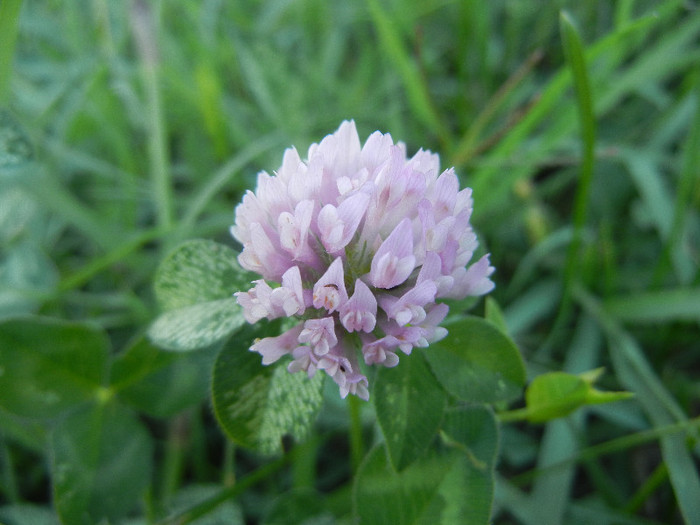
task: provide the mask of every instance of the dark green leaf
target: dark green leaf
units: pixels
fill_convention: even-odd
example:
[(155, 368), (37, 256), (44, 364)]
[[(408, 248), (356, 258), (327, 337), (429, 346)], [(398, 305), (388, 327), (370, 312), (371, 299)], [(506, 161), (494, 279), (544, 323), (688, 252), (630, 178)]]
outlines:
[(192, 353), (175, 353), (161, 350), (144, 338), (140, 338), (114, 361), (111, 371), (111, 387), (120, 399), (138, 410), (156, 417), (169, 417), (205, 399), (208, 394), (210, 382), (210, 375), (218, 346)]
[(226, 246), (207, 240), (193, 240), (184, 243), (174, 250), (161, 264), (155, 277), (155, 290), (158, 301), (166, 312), (155, 321), (148, 333), (152, 341), (161, 348), (174, 351), (190, 351), (213, 345), (225, 339), (245, 323), (241, 310), (233, 296), (233, 292), (249, 288), (250, 276), (238, 265), (235, 252)]
[(436, 434), (446, 407), (447, 397), (444, 391), (431, 372), (421, 354), (417, 352), (407, 358), (402, 359), (399, 365), (393, 368), (381, 368), (375, 380), (372, 397), (375, 407), (378, 421), (382, 429), (390, 458), (394, 467), (398, 470), (403, 469), (423, 454)]
[(493, 469), (495, 465), (499, 446), (499, 433), (497, 423), (492, 411), (485, 406), (473, 405), (475, 406), (450, 408), (446, 413), (442, 427), (442, 431), (449, 444), (463, 451), (470, 459), (476, 468), (485, 472)]
[(0, 262), (0, 318), (9, 318), (24, 314), (31, 314), (37, 311), (41, 303), (42, 295), (51, 292), (54, 288), (58, 280), (57, 272), (54, 264), (41, 248), (33, 241), (24, 239), (14, 245), (11, 251)]
[(178, 247), (163, 260), (156, 273), (154, 286), (157, 299), (163, 310), (174, 310), (197, 304), (229, 298), (237, 291), (250, 289), (251, 275), (243, 270), (237, 262), (237, 253), (227, 246), (208, 240), (197, 239), (185, 242)]
[(163, 313), (150, 327), (148, 333), (149, 338), (158, 346), (167, 350), (176, 351), (189, 351), (204, 348), (221, 342), (246, 323), (241, 308), (234, 298), (226, 298), (192, 305)]
[(430, 366), (438, 380), (448, 392), (463, 401), (492, 403), (511, 400), (519, 396), (525, 381), (525, 369), (519, 350), (512, 341), (490, 322), (476, 317), (468, 317), (460, 321), (449, 325), (449, 334), (442, 340), (431, 345), (424, 352)]
[(333, 525), (335, 521), (332, 515), (326, 509), (325, 502), (322, 495), (312, 490), (298, 490), (283, 495), (275, 500), (275, 502), (263, 521), (263, 525)]
[(114, 403), (96, 404), (73, 413), (55, 428), (51, 441), (51, 461), (54, 502), (63, 523), (93, 525), (104, 520), (115, 521), (124, 516), (132, 510), (150, 482), (152, 449), (151, 439), (141, 423), (123, 407)]
[(289, 435), (298, 440), (304, 439), (321, 406), (323, 374), (319, 373), (311, 379), (302, 373), (290, 374), (283, 363), (268, 367), (261, 365), (261, 355), (248, 351), (253, 338), (242, 337), (226, 345), (219, 355), (214, 368), (212, 395), (215, 413), (219, 423), (233, 441), (243, 446), (256, 449), (266, 454), (273, 454), (281, 451), (282, 437)]
[(431, 504), (434, 498), (438, 499), (437, 506), (444, 506), (445, 502), (438, 494), (438, 489), (450, 470), (455, 467), (457, 454), (440, 457), (432, 455), (416, 462), (400, 473), (394, 471), (384, 447), (376, 447), (367, 455), (356, 476), (354, 487), (354, 504), (356, 516), (363, 525), (400, 525), (435, 524), (440, 523), (441, 508), (431, 509)]
[(94, 399), (101, 391), (106, 381), (108, 342), (103, 333), (88, 325), (64, 322), (36, 317), (28, 317), (7, 320), (0, 323), (0, 405), (9, 411), (25, 417), (54, 417), (79, 403)]
[(0, 407), (0, 438), (9, 438), (38, 453), (44, 452), (48, 429), (45, 420), (29, 420), (23, 417), (18, 416), (13, 413), (7, 411)]
[[(444, 523), (454, 523), (485, 524), (489, 523), (494, 495), (494, 472), (499, 446), (499, 436), (498, 427), (492, 411), (483, 406), (472, 406), (452, 409), (446, 413), (442, 431), (448, 443), (463, 452), (463, 474), (451, 485), (444, 488), (446, 506)], [(468, 494), (468, 497), (460, 497), (460, 494)]]
[(454, 450), (441, 455), (431, 454), (415, 462), (399, 473), (393, 470), (383, 447), (377, 447), (369, 453), (357, 474), (353, 491), (355, 514), (363, 525), (452, 525), (456, 523), (466, 523), (477, 525), (489, 523), (493, 480), (486, 473), (488, 469), (477, 475), (469, 458), (460, 451)]

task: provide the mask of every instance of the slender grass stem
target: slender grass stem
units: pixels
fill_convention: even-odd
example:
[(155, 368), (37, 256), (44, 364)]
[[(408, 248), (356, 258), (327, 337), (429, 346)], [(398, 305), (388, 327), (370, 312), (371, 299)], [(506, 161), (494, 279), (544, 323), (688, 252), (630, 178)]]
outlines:
[(593, 97), (588, 74), (583, 44), (576, 28), (568, 15), (563, 11), (560, 16), (560, 23), (562, 43), (573, 81), (578, 109), (582, 141), (582, 160), (580, 176), (574, 202), (573, 219), (573, 236), (567, 252), (564, 274), (563, 292), (560, 308), (549, 337), (544, 346), (544, 351), (548, 351), (570, 315), (572, 308), (572, 291), (579, 279), (581, 264), (580, 250), (587, 218), (587, 211), (591, 184), (593, 177), (595, 158), (596, 126), (593, 104)]
[(402, 81), (410, 107), (414, 111), (416, 118), (420, 120), (439, 137), (444, 147), (449, 145), (449, 132), (439, 113), (436, 109), (425, 80), (422, 76), (405, 47), (400, 34), (391, 17), (377, 0), (367, 0), (368, 10), (378, 33), (380, 48), (387, 60), (397, 71)]
[(249, 162), (256, 157), (267, 151), (280, 142), (280, 135), (274, 133), (260, 138), (244, 148), (216, 171), (212, 175), (190, 202), (181, 222), (182, 228), (188, 228), (193, 226), (196, 220), (215, 196), (226, 184), (230, 182), (233, 176)]
[(199, 504), (189, 508), (173, 516), (167, 518), (157, 523), (157, 525), (184, 525), (192, 522), (198, 518), (207, 514), (226, 501), (236, 497), (257, 483), (267, 478), (279, 470), (289, 462), (291, 456), (288, 454), (262, 467), (237, 481), (234, 485), (223, 489), (212, 497)]
[(692, 203), (694, 189), (698, 188), (698, 173), (700, 169), (700, 70), (693, 71), (693, 82), (694, 88), (692, 94), (695, 100), (695, 112), (691, 122), (684, 153), (680, 179), (675, 202), (671, 230), (658, 263), (654, 271), (653, 279), (654, 285), (659, 286), (663, 281), (668, 271), (673, 265), (674, 254), (683, 243), (688, 213)]
[(632, 497), (625, 506), (625, 511), (631, 514), (637, 512), (655, 491), (664, 483), (668, 481), (668, 469), (665, 463), (661, 462), (657, 467)]
[(166, 140), (166, 128), (161, 99), (159, 81), (159, 62), (157, 40), (157, 34), (151, 11), (147, 3), (142, 0), (135, 0), (131, 12), (132, 25), (140, 56), (142, 72), (142, 80), (146, 97), (146, 110), (149, 164), (153, 195), (156, 209), (157, 224), (165, 229), (172, 226), (174, 219), (173, 192), (170, 168), (168, 161), (168, 150)]
[(169, 230), (160, 228), (153, 229), (144, 231), (105, 254), (92, 260), (82, 268), (77, 271), (63, 280), (58, 287), (58, 292), (63, 293), (72, 290), (81, 286), (86, 283), (96, 275), (123, 259), (140, 248), (147, 243), (162, 236)]
[(700, 416), (693, 419), (668, 425), (656, 427), (648, 430), (627, 435), (582, 449), (575, 455), (559, 462), (525, 472), (512, 478), (511, 482), (517, 486), (523, 486), (529, 484), (534, 478), (545, 475), (579, 462), (592, 460), (597, 458), (631, 449), (660, 439), (665, 436), (673, 435), (679, 432), (693, 433), (700, 429)]
[(149, 150), (149, 158), (153, 188), (157, 211), (158, 223), (161, 227), (168, 228), (172, 226), (173, 220), (173, 203), (171, 179), (167, 158), (167, 148), (165, 138), (165, 129), (158, 80), (157, 67), (147, 65), (144, 69), (144, 79), (147, 91)]
[(232, 441), (227, 439), (225, 444), (222, 482), (225, 487), (230, 487), (234, 486), (236, 482), (235, 467), (235, 445)]
[(10, 85), (13, 57), (18, 30), (20, 9), (22, 4), (22, 0), (2, 0), (0, 3), (0, 106), (6, 104), (10, 91)]
[(594, 169), (595, 155), (596, 127), (592, 93), (581, 39), (568, 16), (562, 12), (561, 21), (563, 47), (573, 76), (580, 121), (582, 140), (582, 158), (581, 173), (575, 197), (573, 216), (574, 231), (572, 241), (568, 249), (565, 271), (565, 278), (564, 303), (571, 301), (571, 293), (575, 278), (579, 270), (579, 251), (587, 216), (587, 208)]
[(478, 149), (477, 140), (487, 125), (496, 114), (508, 97), (513, 91), (532, 70), (536, 64), (540, 61), (543, 55), (542, 51), (538, 49), (529, 56), (526, 60), (503, 84), (498, 90), (489, 100), (485, 106), (473, 121), (455, 148), (452, 158), (451, 164), (457, 166), (461, 166), (470, 160)]
[(160, 502), (161, 506), (166, 507), (179, 485), (181, 480), (186, 449), (188, 441), (187, 435), (191, 421), (191, 413), (185, 412), (170, 420), (169, 426), (162, 471), (160, 490)]

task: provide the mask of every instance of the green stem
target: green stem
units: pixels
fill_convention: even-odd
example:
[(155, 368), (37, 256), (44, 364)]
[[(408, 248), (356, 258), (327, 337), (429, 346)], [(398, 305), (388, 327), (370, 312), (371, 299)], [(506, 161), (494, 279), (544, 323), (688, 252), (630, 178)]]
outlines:
[(236, 482), (235, 469), (235, 444), (231, 441), (227, 439), (225, 445), (224, 455), (223, 478), (222, 482), (225, 487), (230, 487), (234, 486)]
[(0, 3), (0, 106), (6, 104), (10, 91), (10, 82), (15, 45), (17, 37), (19, 16), (22, 0), (2, 0)]
[(351, 457), (352, 471), (356, 472), (364, 456), (364, 446), (362, 432), (362, 427), (360, 411), (360, 401), (356, 396), (348, 396), (348, 404), (350, 419), (350, 437)]
[(170, 422), (168, 436), (163, 464), (162, 481), (160, 488), (160, 503), (162, 507), (167, 507), (170, 499), (177, 489), (180, 483), (183, 467), (184, 458), (188, 440), (187, 435), (190, 422), (189, 413), (186, 412), (177, 416)]
[(184, 525), (192, 522), (198, 518), (207, 514), (226, 501), (236, 497), (260, 481), (269, 477), (283, 467), (290, 460), (290, 455), (285, 455), (242, 478), (233, 486), (224, 488), (217, 494), (203, 502), (173, 516), (167, 518), (157, 523), (157, 525)]
[(520, 421), (526, 421), (528, 413), (527, 407), (518, 409), (501, 412), (497, 413), (497, 419), (502, 423), (508, 423)]
[(295, 489), (310, 488), (314, 488), (316, 476), (316, 464), (318, 453), (318, 438), (311, 437), (303, 443), (297, 445), (293, 451), (292, 471), (293, 485)]
[(510, 480), (515, 486), (524, 486), (530, 484), (535, 478), (553, 473), (560, 469), (568, 467), (579, 462), (594, 460), (602, 456), (608, 455), (635, 448), (647, 443), (659, 440), (664, 437), (681, 432), (691, 435), (700, 428), (700, 416), (693, 419), (658, 427), (613, 439), (581, 450), (573, 456), (562, 461), (522, 473)]
[(169, 228), (173, 225), (173, 200), (171, 175), (168, 160), (165, 126), (159, 83), (159, 64), (157, 40), (157, 33), (153, 19), (152, 13), (146, 2), (142, 0), (135, 0), (132, 9), (132, 24), (142, 65), (142, 71), (143, 83), (146, 95), (146, 110), (148, 141), (148, 151), (151, 180), (156, 208), (157, 222), (160, 227)]
[(156, 66), (145, 66), (144, 75), (147, 91), (148, 119), (149, 151), (149, 158), (154, 195), (157, 209), (158, 225), (164, 228), (171, 228), (173, 221), (173, 204), (171, 180), (167, 157), (167, 148), (165, 142), (164, 120), (158, 82), (158, 76)]
[(653, 493), (663, 484), (668, 481), (668, 468), (665, 462), (661, 462), (654, 471), (644, 483), (636, 492), (625, 506), (625, 512), (632, 514), (636, 513), (644, 504)]

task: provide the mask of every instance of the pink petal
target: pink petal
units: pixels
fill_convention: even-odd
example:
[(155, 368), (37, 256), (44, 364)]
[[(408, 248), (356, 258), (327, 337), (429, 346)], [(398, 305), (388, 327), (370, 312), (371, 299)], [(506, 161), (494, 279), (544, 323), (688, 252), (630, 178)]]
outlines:
[(275, 337), (269, 337), (256, 340), (250, 349), (261, 354), (263, 358), (262, 365), (268, 365), (275, 362), (283, 356), (290, 353), (297, 345), (297, 338), (303, 326), (300, 324)]
[(326, 308), (328, 313), (332, 313), (338, 309), (348, 298), (344, 282), (344, 272), (341, 258), (337, 257), (333, 262), (325, 273), (315, 284), (313, 290), (313, 304), (315, 308)]
[(403, 283), (409, 276), (415, 267), (415, 257), (413, 253), (413, 235), (411, 219), (406, 218), (400, 222), (392, 232), (384, 241), (377, 251), (371, 263), (370, 278), (373, 285), (378, 288), (388, 289)]
[(366, 284), (357, 278), (353, 295), (338, 311), (342, 325), (350, 332), (357, 331), (371, 332), (374, 328), (376, 324), (377, 302), (374, 295)]

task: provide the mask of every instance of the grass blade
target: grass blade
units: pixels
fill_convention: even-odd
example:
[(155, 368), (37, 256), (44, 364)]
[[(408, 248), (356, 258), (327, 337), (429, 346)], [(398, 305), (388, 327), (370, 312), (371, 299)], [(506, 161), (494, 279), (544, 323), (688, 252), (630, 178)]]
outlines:
[[(635, 393), (640, 404), (656, 427), (687, 421), (687, 417), (652, 369), (636, 341), (620, 327), (600, 305), (597, 301), (585, 292), (577, 290), (577, 296), (585, 309), (595, 317), (607, 333), (612, 360), (617, 375), (623, 385)], [(694, 464), (694, 460), (687, 447), (685, 431), (662, 436), (660, 440), (662, 456), (667, 467), (679, 508), (687, 523), (697, 523), (700, 516), (700, 478)]]
[(698, 271), (691, 262), (692, 267), (689, 272), (684, 273), (681, 264), (690, 258), (686, 229), (688, 210), (692, 203), (694, 188), (698, 188), (698, 180), (697, 176), (700, 171), (700, 76), (697, 72), (693, 75), (694, 89), (691, 95), (695, 107), (690, 129), (686, 141), (682, 168), (680, 174), (680, 179), (675, 201), (673, 217), (670, 233), (661, 258), (655, 272), (655, 281), (660, 282), (668, 267), (673, 263), (681, 282), (687, 285), (693, 278), (693, 274)]
[(560, 28), (565, 56), (572, 75), (578, 109), (582, 140), (582, 157), (581, 172), (575, 197), (573, 216), (573, 236), (568, 249), (564, 273), (564, 290), (559, 319), (563, 320), (570, 305), (572, 286), (575, 282), (579, 267), (579, 250), (587, 215), (587, 207), (594, 167), (594, 150), (596, 138), (596, 125), (593, 107), (593, 98), (587, 68), (583, 44), (577, 30), (569, 16), (565, 11), (560, 14)]
[(15, 45), (18, 29), (18, 21), (22, 0), (3, 0), (0, 4), (0, 105), (6, 104), (10, 89), (10, 81)]
[(690, 321), (695, 320), (700, 320), (700, 288), (679, 288), (675, 289), (638, 293), (610, 298), (604, 304), (606, 311), (620, 321), (644, 323), (653, 322), (659, 323), (680, 320)]
[(146, 94), (146, 101), (149, 163), (158, 223), (162, 228), (167, 229), (172, 226), (174, 218), (174, 209), (170, 169), (168, 163), (168, 147), (166, 143), (165, 121), (161, 98), (159, 82), (159, 63), (156, 37), (157, 33), (151, 12), (146, 2), (138, 0), (134, 3), (131, 13), (132, 26), (140, 57), (141, 63), (144, 89)]
[(420, 120), (440, 138), (444, 145), (447, 141), (448, 133), (432, 103), (426, 84), (401, 41), (401, 37), (388, 15), (382, 8), (377, 0), (367, 0), (368, 7), (379, 37), (382, 50), (390, 63), (395, 65), (402, 80), (408, 99), (409, 104), (416, 116)]
[[(537, 164), (550, 156), (555, 147), (560, 146), (563, 139), (570, 136), (575, 122), (573, 108), (561, 104), (565, 91), (569, 87), (570, 78), (567, 70), (562, 68), (552, 78), (527, 113), (508, 133), (480, 162), (480, 168), (474, 172), (472, 185), (475, 195), (479, 195), (480, 203), (475, 213), (484, 214), (493, 213), (503, 201), (515, 182), (531, 174)], [(661, 81), (671, 72), (697, 60), (686, 48), (697, 33), (700, 22), (700, 17), (691, 17), (663, 42), (663, 49), (672, 56), (679, 57), (674, 61), (663, 61), (655, 49), (661, 45), (647, 45), (645, 51), (638, 58), (630, 56), (639, 49), (641, 36), (651, 34), (678, 14), (679, 2), (667, 2), (653, 12), (617, 29), (591, 45), (586, 52), (586, 59), (589, 63), (604, 61), (606, 68), (596, 73), (594, 84), (601, 87), (596, 99), (596, 114), (601, 115), (609, 111), (626, 95), (636, 90), (636, 86)], [(535, 129), (552, 116), (546, 131), (533, 147), (524, 152), (518, 152), (518, 148), (528, 141)], [(633, 60), (632, 65), (622, 72), (616, 69), (626, 60)], [(517, 154), (518, 164), (512, 165), (512, 160)], [(509, 168), (506, 174), (503, 170), (505, 163)]]

